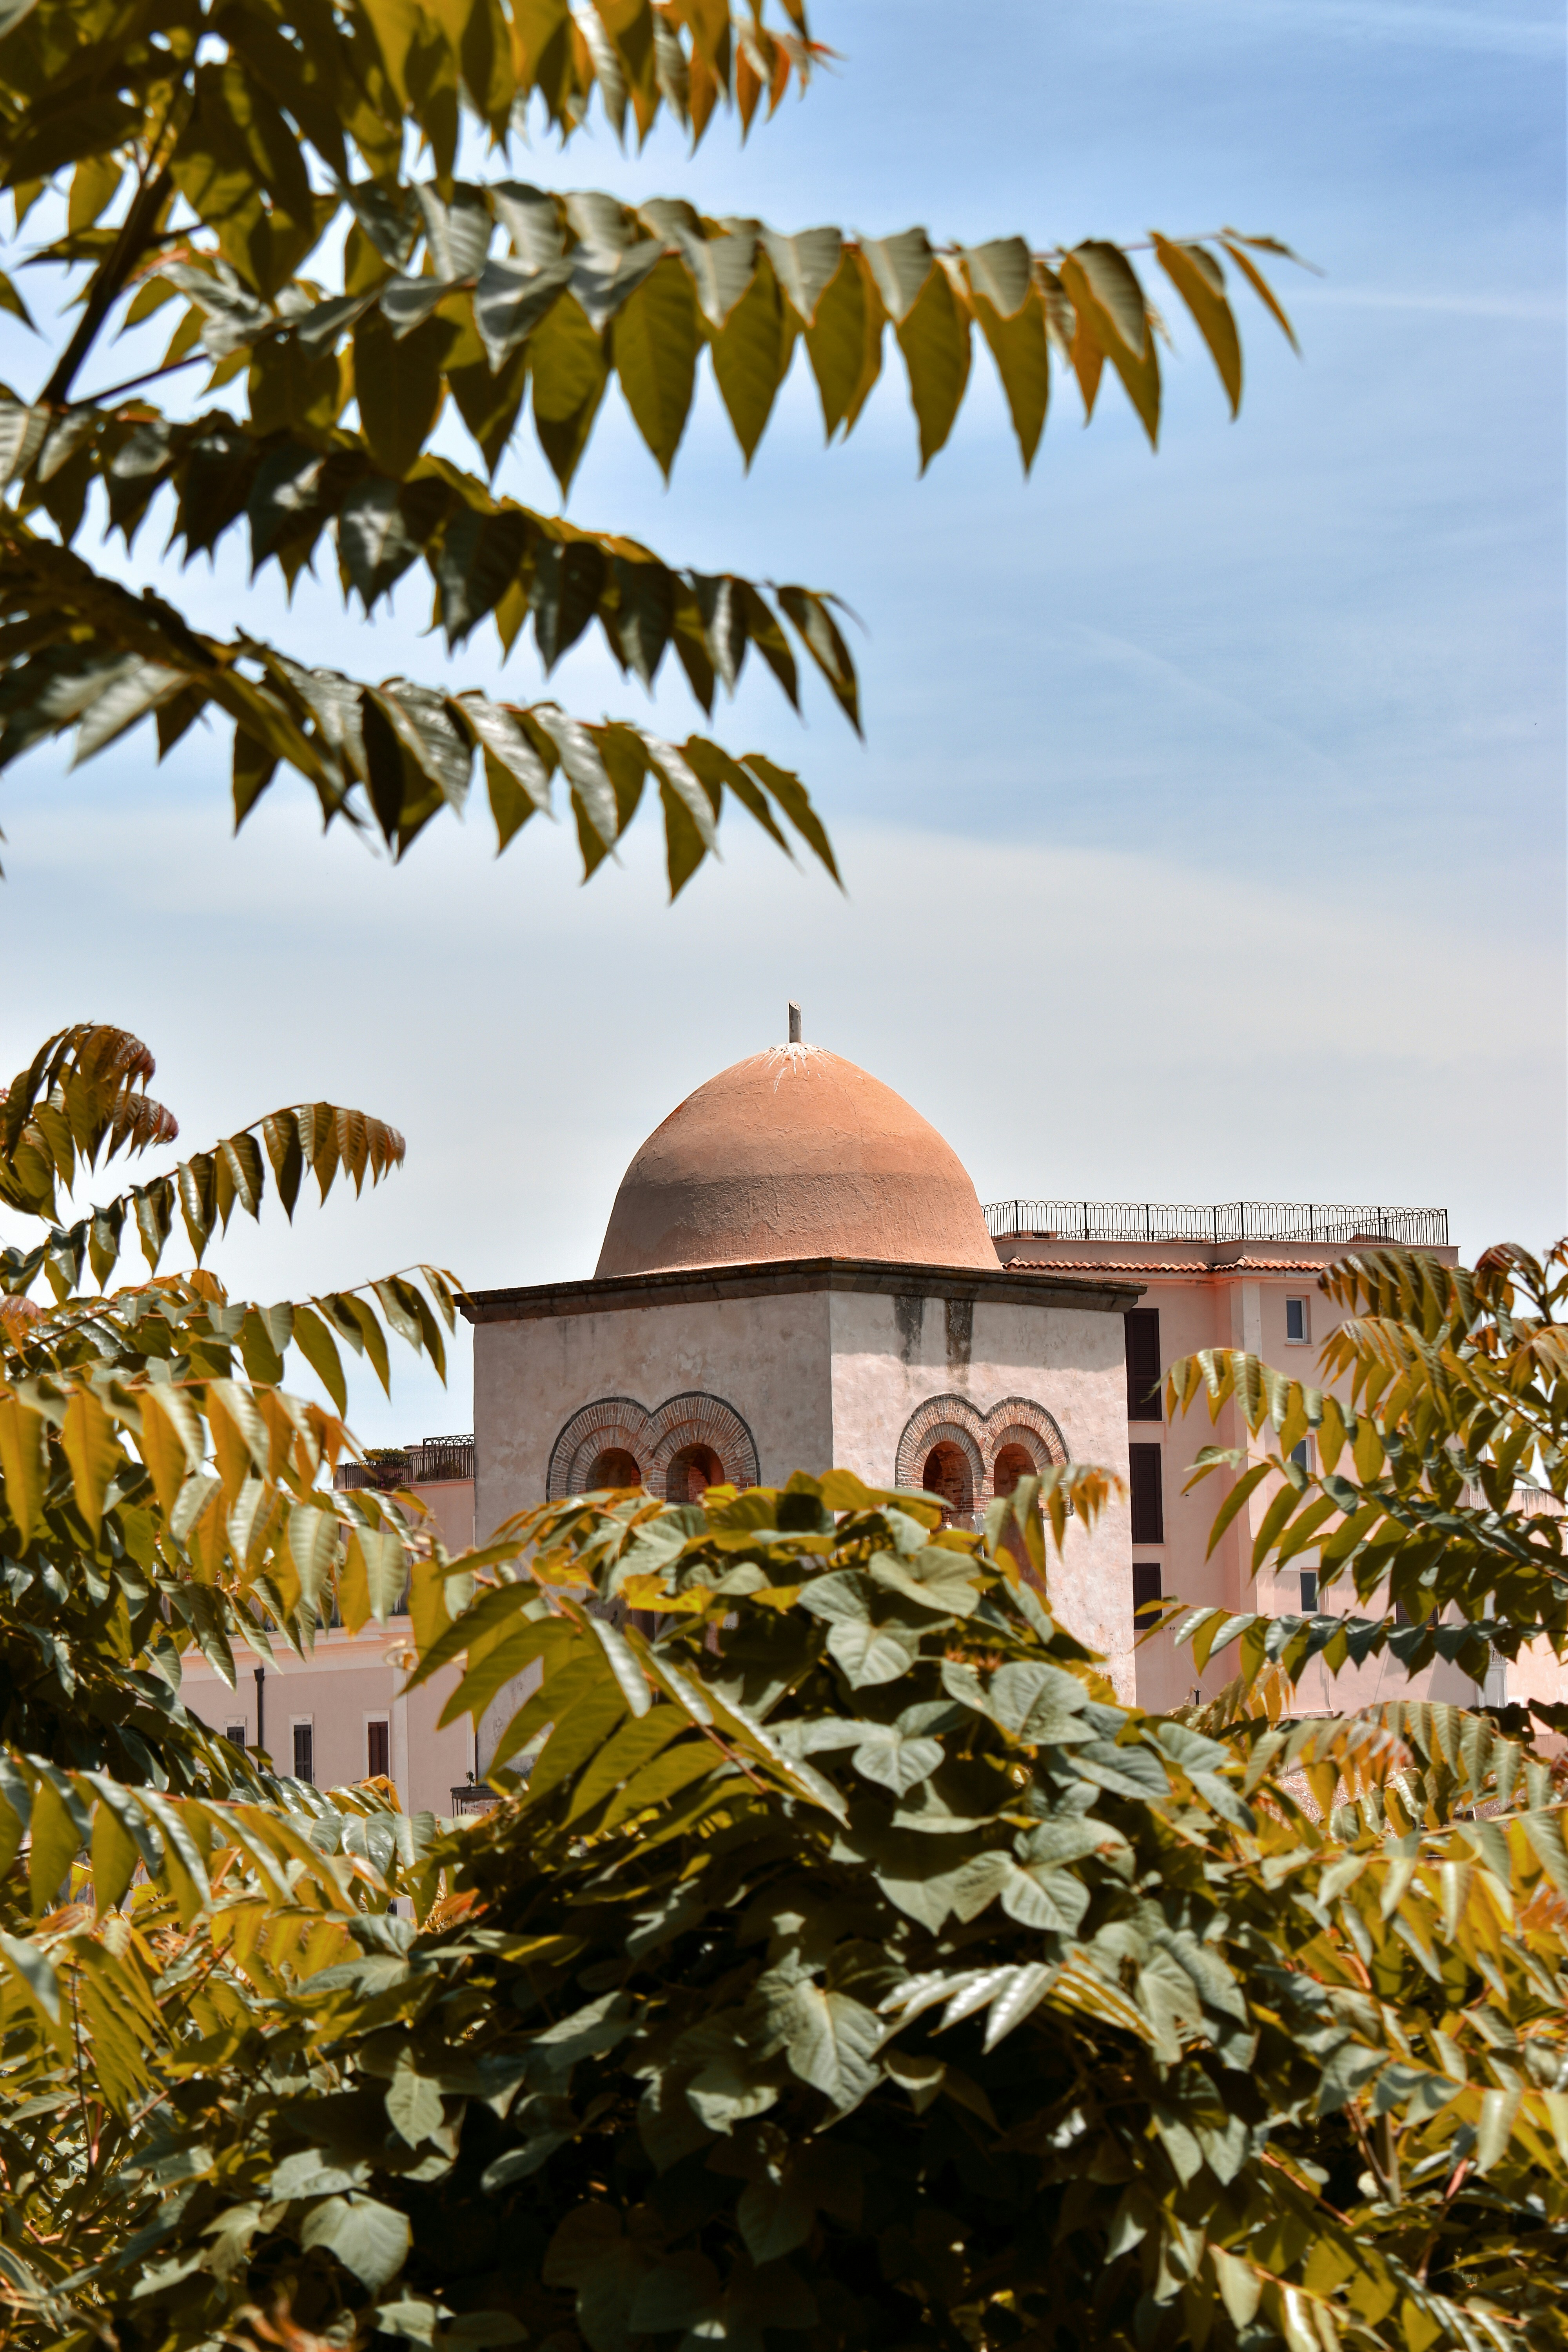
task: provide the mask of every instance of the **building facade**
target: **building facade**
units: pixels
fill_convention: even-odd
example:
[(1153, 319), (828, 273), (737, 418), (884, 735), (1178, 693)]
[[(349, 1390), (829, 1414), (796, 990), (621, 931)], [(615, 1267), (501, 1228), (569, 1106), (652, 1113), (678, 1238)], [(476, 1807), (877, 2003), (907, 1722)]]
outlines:
[[(1316, 1286), (1323, 1268), (1352, 1247), (1394, 1241), (1455, 1263), (1443, 1211), (1239, 1202), (1199, 1207), (1013, 1201), (982, 1209), (962, 1161), (910, 1105), (855, 1065), (796, 1039), (724, 1070), (676, 1108), (626, 1169), (592, 1278), (477, 1292), (465, 1303), (474, 1331), (475, 1433), (343, 1466), (341, 1480), (410, 1492), (453, 1551), (531, 1505), (605, 1486), (640, 1486), (670, 1501), (698, 1500), (710, 1484), (782, 1484), (795, 1469), (851, 1468), (869, 1484), (933, 1493), (952, 1522), (976, 1525), (991, 1497), (1066, 1459), (1110, 1468), (1125, 1488), (1091, 1528), (1075, 1519), (1051, 1574), (1052, 1602), (1066, 1623), (1104, 1655), (1120, 1694), (1158, 1710), (1214, 1692), (1236, 1669), (1233, 1651), (1194, 1677), (1190, 1654), (1140, 1620), (1161, 1600), (1283, 1614), (1319, 1606), (1314, 1554), (1304, 1554), (1283, 1578), (1252, 1578), (1251, 1546), (1268, 1500), (1265, 1486), (1209, 1555), (1208, 1532), (1224, 1488), (1208, 1479), (1188, 1491), (1189, 1466), (1205, 1444), (1260, 1453), (1233, 1407), (1168, 1420), (1162, 1379), (1172, 1361), (1206, 1348), (1243, 1348), (1312, 1383), (1340, 1311)], [(198, 1656), (189, 1662), (185, 1695), (208, 1720), (267, 1745), (278, 1765), (325, 1781), (388, 1769), (410, 1807), (458, 1811), (526, 1685), (500, 1693), (479, 1729), (437, 1724), (452, 1676), (402, 1696), (407, 1621), (351, 1635), (329, 1627), (308, 1662), (244, 1660), (237, 1699)], [(1473, 1704), (1481, 1693), (1455, 1669), (1436, 1664), (1414, 1683), (1387, 1659), (1330, 1680), (1310, 1668), (1299, 1695), (1309, 1710), (1412, 1695)], [(1489, 1680), (1487, 1698), (1558, 1696), (1555, 1662), (1526, 1660)]]

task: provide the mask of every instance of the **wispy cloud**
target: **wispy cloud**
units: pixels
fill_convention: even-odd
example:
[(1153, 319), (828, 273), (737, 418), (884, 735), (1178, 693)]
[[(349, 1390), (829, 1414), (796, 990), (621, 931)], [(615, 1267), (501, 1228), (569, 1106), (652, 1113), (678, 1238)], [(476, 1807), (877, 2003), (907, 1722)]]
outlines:
[[(1479, 50), (1521, 57), (1562, 57), (1565, 47), (1565, 29), (1561, 12), (1554, 8), (1539, 16), (1430, 5), (1425, 0), (1190, 0), (1183, 15), (1226, 16), (1243, 22), (1247, 31), (1259, 37), (1308, 34), (1325, 38), (1399, 43), (1437, 49)], [(1134, 5), (1152, 6), (1168, 16), (1167, 0), (1134, 0)]]

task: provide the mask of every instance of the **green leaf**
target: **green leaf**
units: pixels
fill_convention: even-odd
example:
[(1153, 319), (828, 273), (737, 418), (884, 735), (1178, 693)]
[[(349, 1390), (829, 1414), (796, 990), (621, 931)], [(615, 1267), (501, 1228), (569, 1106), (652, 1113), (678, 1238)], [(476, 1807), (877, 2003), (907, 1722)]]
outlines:
[(939, 1739), (906, 1736), (894, 1726), (878, 1727), (855, 1749), (851, 1760), (858, 1772), (903, 1796), (929, 1778), (944, 1762), (945, 1752)]
[(645, 278), (616, 315), (611, 338), (615, 367), (635, 422), (667, 478), (669, 474), (691, 404), (700, 341), (696, 306), (689, 277), (679, 262), (666, 256)]
[(336, 1343), (325, 1321), (307, 1306), (294, 1308), (292, 1339), (327, 1391), (341, 1416), (347, 1412), (347, 1394), (341, 1358)]
[(1158, 260), (1186, 304), (1207, 346), (1228, 395), (1233, 417), (1239, 412), (1242, 388), (1242, 363), (1239, 339), (1225, 289), (1223, 271), (1218, 262), (1201, 246), (1173, 243), (1157, 232), (1150, 232)]
[(938, 1547), (927, 1547), (905, 1556), (883, 1551), (873, 1555), (868, 1568), (874, 1581), (883, 1589), (900, 1592), (929, 1609), (963, 1618), (972, 1614), (981, 1600), (974, 1562), (967, 1554)]
[(81, 1829), (55, 1779), (47, 1774), (40, 1779), (33, 1793), (28, 1873), (30, 1907), (36, 1918), (54, 1909), (62, 1895), (69, 1869), (84, 1843)]
[(830, 442), (841, 425), (850, 430), (880, 371), (881, 331), (886, 315), (876, 282), (860, 251), (845, 251), (836, 275), (819, 296), (805, 337), (808, 356), (817, 384), (826, 439)]
[(399, 340), (380, 310), (372, 310), (360, 319), (353, 331), (355, 392), (362, 428), (377, 463), (390, 475), (405, 478), (417, 460), (435, 425), (445, 392), (440, 364), (451, 336), (446, 322), (432, 318)]
[(727, 412), (749, 467), (790, 363), (796, 328), (794, 316), (785, 304), (770, 258), (763, 253), (745, 297), (731, 310), (722, 331), (710, 344), (715, 376)]
[(411, 2055), (404, 2053), (399, 2059), (384, 2099), (388, 2120), (408, 2146), (416, 2148), (440, 2131), (444, 2118), (443, 2102), (437, 2084), (417, 2071)]
[(58, 2025), (61, 2014), (59, 1980), (48, 1955), (32, 1943), (0, 1930), (0, 1956), (26, 1997), (50, 2024)]
[(1031, 468), (1046, 420), (1049, 396), (1049, 358), (1045, 310), (1039, 297), (1033, 293), (1014, 316), (1005, 316), (975, 284), (973, 298), (974, 312), (1001, 379), (1026, 471)]
[(802, 327), (809, 330), (815, 323), (820, 298), (840, 269), (844, 244), (837, 229), (825, 227), (788, 236), (765, 228), (761, 233), (763, 244), (778, 281)]
[(531, 335), (528, 348), (534, 425), (541, 445), (559, 481), (563, 497), (567, 493), (602, 401), (609, 374), (603, 332), (593, 328), (576, 299), (567, 294), (554, 303)]
[(908, 318), (927, 288), (937, 261), (924, 229), (915, 228), (890, 238), (865, 241), (862, 249), (888, 315), (897, 328)]
[(33, 331), (37, 331), (21, 295), (9, 276), (0, 270), (0, 309), (19, 320), (22, 324)]
[(950, 436), (967, 383), (971, 361), (971, 340), (967, 308), (959, 300), (946, 268), (940, 261), (931, 269), (917, 301), (897, 322), (896, 333), (907, 364), (911, 399), (919, 423), (922, 473)]
[(787, 2056), (792, 2071), (824, 2093), (837, 2110), (844, 2113), (865, 2098), (880, 2080), (881, 2069), (876, 2059), (885, 2033), (880, 2018), (845, 1993), (822, 1990), (809, 1980), (793, 1988), (779, 2015), (779, 2028), (787, 2034)]
[(300, 2243), (306, 2249), (320, 2246), (333, 2253), (366, 2287), (375, 2291), (386, 2285), (400, 2271), (412, 2242), (406, 2216), (364, 2195), (335, 2196), (310, 2209), (300, 2231)]
[(76, 1501), (96, 1543), (100, 1531), (108, 1489), (124, 1460), (114, 1426), (98, 1396), (88, 1387), (76, 1387), (68, 1399), (59, 1433), (60, 1446), (70, 1467)]
[(527, 341), (572, 278), (571, 263), (563, 257), (536, 267), (515, 259), (497, 257), (486, 262), (473, 296), (473, 318), (492, 375)]

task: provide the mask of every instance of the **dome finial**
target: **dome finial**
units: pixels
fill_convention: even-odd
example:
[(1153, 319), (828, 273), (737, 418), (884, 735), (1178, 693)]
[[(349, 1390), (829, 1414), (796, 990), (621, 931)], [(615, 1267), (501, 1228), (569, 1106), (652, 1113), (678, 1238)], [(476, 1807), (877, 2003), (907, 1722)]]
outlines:
[(788, 1042), (792, 1045), (797, 1045), (803, 1042), (803, 1026), (801, 1007), (797, 1002), (791, 1000), (788, 1003)]

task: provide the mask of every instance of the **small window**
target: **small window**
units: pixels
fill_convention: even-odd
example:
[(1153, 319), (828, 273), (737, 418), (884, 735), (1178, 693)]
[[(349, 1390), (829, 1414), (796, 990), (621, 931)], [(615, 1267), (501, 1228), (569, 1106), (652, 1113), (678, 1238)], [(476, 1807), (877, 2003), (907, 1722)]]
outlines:
[(313, 1783), (313, 1726), (310, 1719), (295, 1721), (292, 1726), (293, 1778)]
[(1310, 1339), (1309, 1302), (1305, 1297), (1288, 1297), (1285, 1301), (1286, 1321), (1286, 1341), (1292, 1344), (1307, 1344)]
[(367, 1778), (388, 1777), (390, 1771), (388, 1723), (384, 1720), (370, 1720), (366, 1725), (367, 1743)]
[(1162, 1422), (1163, 1414), (1161, 1393), (1162, 1361), (1158, 1308), (1130, 1309), (1124, 1316), (1128, 1420)]
[(1300, 1573), (1301, 1612), (1308, 1614), (1316, 1613), (1318, 1607), (1318, 1571), (1310, 1570), (1303, 1570)]
[(225, 1735), (229, 1741), (238, 1748), (244, 1748), (247, 1745), (247, 1727), (243, 1723), (226, 1725)]
[(1131, 1533), (1133, 1543), (1158, 1544), (1164, 1542), (1163, 1513), (1163, 1449), (1158, 1444), (1134, 1444), (1129, 1447)]
[(1159, 1562), (1135, 1562), (1132, 1566), (1133, 1624), (1135, 1632), (1142, 1632), (1157, 1621), (1159, 1606), (1162, 1597), (1162, 1568)]
[(1310, 1439), (1304, 1437), (1292, 1448), (1289, 1459), (1304, 1472), (1310, 1473)]

